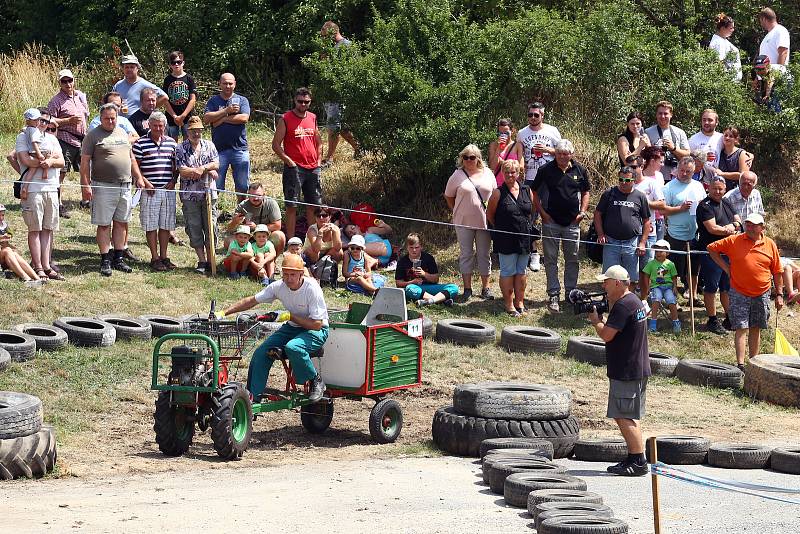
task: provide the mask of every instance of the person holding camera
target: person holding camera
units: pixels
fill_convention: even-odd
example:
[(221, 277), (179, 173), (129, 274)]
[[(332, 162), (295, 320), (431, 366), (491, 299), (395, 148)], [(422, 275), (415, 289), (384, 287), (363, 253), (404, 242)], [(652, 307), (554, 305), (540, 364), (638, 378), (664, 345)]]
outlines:
[(628, 454), (626, 459), (607, 468), (608, 472), (623, 476), (642, 476), (648, 473), (640, 422), (645, 413), (646, 389), (648, 378), (651, 374), (646, 323), (648, 312), (642, 300), (629, 290), (630, 281), (628, 273), (621, 265), (615, 265), (596, 277), (603, 285), (603, 289), (607, 294), (610, 307), (608, 317), (604, 322), (595, 308), (589, 312), (588, 317), (597, 334), (605, 343), (609, 388), (607, 417), (614, 419), (627, 445)]
[(660, 146), (664, 152), (664, 163), (661, 169), (665, 180), (669, 181), (675, 174), (680, 159), (690, 155), (689, 141), (685, 131), (671, 124), (673, 109), (671, 102), (665, 100), (656, 103), (656, 123), (645, 130), (653, 146)]
[(420, 237), (417, 233), (409, 233), (406, 239), (406, 246), (407, 254), (401, 257), (398, 261), (395, 273), (395, 286), (404, 289), (407, 300), (416, 302), (419, 307), (440, 303), (446, 306), (453, 306), (454, 300), (459, 294), (458, 286), (452, 283), (444, 284), (439, 283), (440, 276), (435, 258), (423, 250)]

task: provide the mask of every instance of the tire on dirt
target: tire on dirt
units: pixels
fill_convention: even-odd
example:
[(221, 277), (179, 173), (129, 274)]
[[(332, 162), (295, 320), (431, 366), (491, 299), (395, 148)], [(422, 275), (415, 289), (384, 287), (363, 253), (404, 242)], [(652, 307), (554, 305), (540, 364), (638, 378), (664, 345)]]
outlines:
[(670, 377), (674, 376), (676, 368), (680, 360), (672, 356), (662, 352), (650, 351), (649, 358), (652, 375)]
[(443, 451), (462, 456), (479, 457), (480, 443), (485, 439), (503, 437), (532, 437), (548, 439), (554, 446), (554, 458), (564, 458), (570, 456), (579, 433), (579, 425), (577, 419), (572, 416), (562, 419), (547, 421), (526, 421), (480, 418), (458, 414), (451, 405), (437, 410), (434, 415), (432, 425), (432, 435), (434, 443)]
[(27, 436), (8, 439), (0, 439), (0, 480), (9, 480), (17, 478), (38, 478), (53, 470), (57, 459), (57, 451), (55, 431), (51, 425), (42, 425), (38, 431)]
[(593, 462), (618, 462), (624, 460), (627, 456), (627, 446), (623, 438), (606, 438), (604, 439), (579, 439), (575, 444), (573, 455), (578, 460)]
[(116, 331), (117, 339), (136, 340), (148, 340), (152, 338), (152, 327), (147, 321), (129, 316), (114, 315), (110, 314), (108, 315), (101, 315), (96, 318), (107, 322), (112, 325)]
[(241, 383), (231, 382), (213, 394), (212, 398), (211, 419), (211, 435), (214, 447), (220, 457), (227, 460), (239, 459), (248, 447), (252, 431), (252, 421), (253, 417), (252, 404), (248, 392)]
[(170, 333), (180, 333), (185, 332), (185, 326), (184, 322), (181, 318), (162, 315), (141, 315), (139, 318), (151, 324), (152, 338), (159, 338)]
[(84, 347), (105, 347), (113, 345), (116, 339), (116, 331), (112, 325), (100, 320), (88, 317), (62, 317), (53, 322), (54, 326), (60, 328), (66, 332), (70, 341), (74, 345)]
[(629, 531), (627, 523), (617, 518), (583, 515), (585, 516), (555, 516), (541, 522), (536, 534), (627, 534)]
[(556, 353), (560, 351), (561, 337), (557, 332), (546, 328), (516, 325), (514, 326), (507, 326), (502, 329), (499, 344), (511, 352), (532, 353)]
[(4, 369), (8, 366), (11, 361), (11, 355), (5, 349), (1, 348), (0, 348), (0, 370)]
[(613, 511), (609, 506), (602, 504), (582, 502), (559, 501), (552, 501), (550, 502), (543, 502), (536, 505), (533, 516), (535, 520), (543, 513), (559, 511), (566, 511), (571, 509), (580, 513), (598, 512), (600, 516), (613, 517)]
[(784, 447), (773, 449), (770, 460), (770, 465), (773, 470), (784, 473), (800, 475), (800, 447)]
[(584, 503), (562, 503), (566, 507), (542, 512), (534, 519), (535, 529), (541, 530), (541, 524), (548, 519), (555, 517), (576, 516), (599, 517), (609, 518), (614, 516), (610, 506)]
[(562, 419), (570, 415), (571, 391), (561, 386), (507, 382), (482, 382), (474, 384), (462, 384), (455, 387), (453, 397), (453, 408), (461, 414), (487, 418), (525, 420), (547, 420)]
[(0, 330), (0, 348), (5, 349), (10, 355), (12, 360), (20, 362), (29, 360), (35, 357), (36, 353), (36, 343), (34, 338), (27, 334), (18, 331), (10, 330)]
[(312, 404), (305, 405), (301, 407), (300, 416), (302, 426), (311, 434), (320, 434), (326, 431), (330, 426), (334, 413), (334, 404), (332, 400), (330, 401), (322, 401)]
[(694, 385), (723, 388), (737, 389), (741, 387), (743, 373), (735, 366), (714, 361), (695, 359), (688, 359), (680, 361), (676, 367), (675, 376), (683, 382)]
[(487, 482), (492, 492), (499, 494), (503, 494), (504, 488), (504, 483), (507, 477), (516, 473), (529, 473), (541, 475), (558, 474), (565, 474), (567, 469), (552, 462), (544, 462), (537, 460), (531, 460), (508, 458), (498, 458), (485, 462), (482, 468), (486, 476)]
[(789, 407), (800, 407), (800, 362), (796, 356), (789, 356), (769, 354), (763, 354), (751, 358), (746, 368), (744, 382), (744, 389), (751, 397), (768, 402)]
[(481, 460), (491, 451), (497, 452), (503, 450), (511, 450), (522, 449), (531, 451), (535, 451), (537, 455), (546, 456), (548, 460), (552, 460), (554, 451), (552, 443), (545, 439), (539, 438), (494, 438), (483, 440), (480, 445), (479, 450)]
[(708, 457), (708, 464), (715, 467), (735, 469), (762, 469), (769, 465), (772, 448), (760, 445), (741, 443), (716, 443), (709, 446)]
[(24, 393), (8, 391), (0, 391), (0, 439), (8, 439), (27, 436), (38, 432), (42, 426), (43, 418), (42, 402), (38, 397)]
[[(487, 454), (481, 462), (482, 480), (488, 486), (490, 482), (489, 475), (491, 471), (490, 467), (497, 463), (507, 463), (511, 461), (522, 461), (535, 462), (543, 464), (548, 464), (552, 466), (546, 469), (553, 472), (563, 473), (567, 472), (565, 468), (560, 468), (550, 460), (543, 456), (537, 456), (533, 450), (525, 450), (529, 454), (509, 454), (491, 453)], [(521, 449), (512, 449), (516, 451)]]
[(573, 336), (568, 339), (565, 354), (568, 356), (579, 361), (600, 366), (606, 365), (605, 347), (605, 343), (600, 337), (586, 336)]
[(372, 440), (382, 444), (394, 442), (399, 436), (402, 430), (403, 422), (403, 413), (400, 405), (395, 399), (383, 399), (375, 404), (370, 413), (369, 420), (369, 429)]
[[(694, 465), (706, 463), (710, 442), (705, 438), (694, 436), (686, 436), (672, 435), (670, 436), (658, 436), (656, 440), (658, 460), (663, 463), (677, 465)], [(650, 449), (648, 446), (645, 451), (648, 462), (651, 462), (650, 455)]]
[(58, 350), (64, 347), (68, 344), (68, 337), (65, 331), (60, 328), (51, 325), (40, 323), (24, 323), (13, 326), (12, 330), (26, 334), (32, 337), (35, 341), (37, 350), (52, 351)]
[(471, 346), (476, 346), (495, 342), (496, 330), (494, 326), (488, 323), (478, 320), (461, 318), (459, 319), (443, 319), (438, 321), (436, 325), (435, 337), (435, 341), (440, 342), (450, 342), (458, 345)]
[(526, 508), (528, 495), (533, 491), (541, 489), (564, 489), (585, 491), (587, 487), (586, 482), (579, 478), (565, 474), (533, 473), (522, 472), (509, 475), (504, 481), (503, 490), (504, 500), (508, 505), (520, 508)]
[(586, 503), (603, 504), (603, 497), (596, 493), (587, 491), (555, 489), (545, 489), (533, 491), (528, 495), (527, 507), (529, 514), (534, 517), (538, 516), (537, 505), (542, 503), (557, 502), (577, 502)]
[(423, 338), (429, 338), (433, 335), (434, 331), (434, 322), (429, 316), (423, 315), (423, 326), (422, 328)]
[(193, 410), (180, 406), (170, 405), (170, 391), (160, 391), (155, 403), (154, 420), (154, 429), (156, 441), (161, 452), (168, 456), (181, 456), (189, 449), (192, 443), (195, 429), (195, 414)]

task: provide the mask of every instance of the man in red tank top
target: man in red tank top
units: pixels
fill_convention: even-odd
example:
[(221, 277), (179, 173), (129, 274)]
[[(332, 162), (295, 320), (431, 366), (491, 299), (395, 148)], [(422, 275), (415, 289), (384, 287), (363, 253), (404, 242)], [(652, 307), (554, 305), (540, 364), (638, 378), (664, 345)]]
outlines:
[(282, 178), (284, 196), (286, 203), (286, 220), (287, 238), (294, 237), (297, 214), (297, 204), (301, 190), (306, 204), (306, 217), (309, 225), (315, 223), (314, 208), (322, 202), (319, 164), (322, 154), (322, 144), (315, 114), (307, 110), (312, 100), (311, 92), (305, 86), (296, 90), (293, 109), (283, 114), (278, 123), (271, 147), (284, 163)]

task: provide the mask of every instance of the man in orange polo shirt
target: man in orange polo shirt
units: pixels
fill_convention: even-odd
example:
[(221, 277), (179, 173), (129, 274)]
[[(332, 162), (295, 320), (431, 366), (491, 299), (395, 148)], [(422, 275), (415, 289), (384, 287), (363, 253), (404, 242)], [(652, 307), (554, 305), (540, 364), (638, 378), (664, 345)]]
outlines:
[[(708, 245), (707, 249), (713, 261), (729, 275), (731, 285), (730, 294), (730, 318), (731, 326), (735, 331), (735, 348), (738, 367), (744, 371), (745, 355), (745, 335), (749, 349), (749, 357), (755, 356), (759, 350), (761, 329), (767, 328), (770, 314), (770, 295), (771, 283), (774, 282), (776, 293), (775, 307), (779, 311), (783, 306), (783, 291), (782, 268), (777, 247), (773, 240), (764, 236), (764, 218), (758, 213), (751, 213), (745, 220), (744, 233), (730, 236)], [(730, 259), (730, 266), (721, 258), (722, 253)]]

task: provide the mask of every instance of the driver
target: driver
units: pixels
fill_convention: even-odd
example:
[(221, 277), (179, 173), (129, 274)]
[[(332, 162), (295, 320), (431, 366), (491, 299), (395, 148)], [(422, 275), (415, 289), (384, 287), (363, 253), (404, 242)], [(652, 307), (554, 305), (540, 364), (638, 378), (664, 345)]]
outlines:
[(264, 288), (254, 296), (244, 298), (224, 311), (225, 316), (252, 308), (258, 303), (270, 303), (278, 299), (290, 314), (287, 322), (271, 335), (254, 351), (249, 368), (247, 386), (254, 399), (259, 399), (266, 385), (268, 376), (273, 360), (268, 355), (270, 349), (282, 347), (291, 364), (295, 379), (298, 384), (310, 382), (309, 400), (314, 403), (321, 399), (326, 388), (321, 376), (312, 363), (309, 355), (322, 347), (328, 336), (328, 313), (321, 287), (311, 279), (303, 276), (304, 263), (300, 256), (286, 253), (282, 267), (282, 279)]

